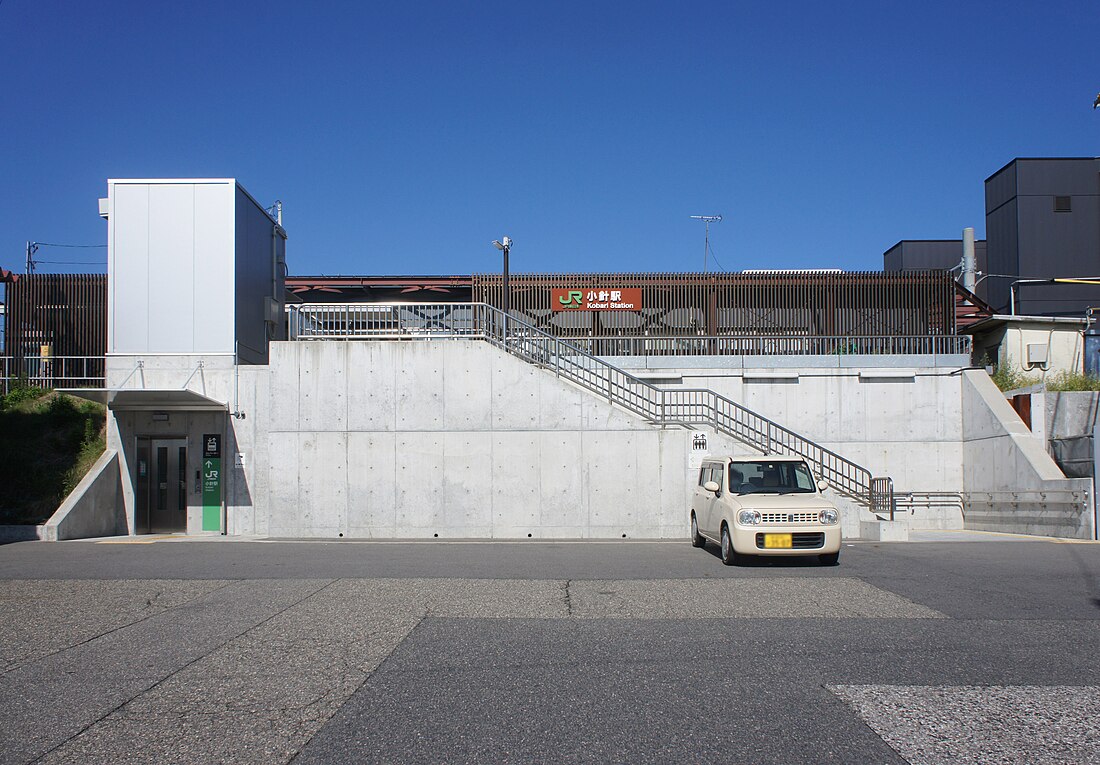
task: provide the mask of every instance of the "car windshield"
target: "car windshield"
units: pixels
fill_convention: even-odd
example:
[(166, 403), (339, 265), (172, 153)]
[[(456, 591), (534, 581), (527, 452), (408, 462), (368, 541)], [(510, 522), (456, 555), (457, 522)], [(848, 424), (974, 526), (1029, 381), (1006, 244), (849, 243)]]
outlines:
[(735, 494), (749, 494), (753, 493), (770, 494), (813, 493), (816, 489), (813, 478), (805, 463), (801, 461), (751, 460), (730, 462), (728, 489)]

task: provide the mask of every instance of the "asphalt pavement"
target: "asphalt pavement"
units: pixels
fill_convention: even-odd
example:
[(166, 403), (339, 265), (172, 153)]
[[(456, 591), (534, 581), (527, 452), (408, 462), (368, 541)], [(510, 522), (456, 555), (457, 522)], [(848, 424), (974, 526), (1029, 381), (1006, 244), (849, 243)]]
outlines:
[(1100, 762), (1100, 667), (1100, 544), (962, 534), (944, 541), (846, 544), (838, 567), (793, 560), (723, 567), (714, 549), (695, 550), (685, 542), (376, 543), (144, 538), (0, 545), (0, 688), (5, 724), (0, 727), (0, 763), (486, 763), (570, 762), (583, 763), (1081, 763)]

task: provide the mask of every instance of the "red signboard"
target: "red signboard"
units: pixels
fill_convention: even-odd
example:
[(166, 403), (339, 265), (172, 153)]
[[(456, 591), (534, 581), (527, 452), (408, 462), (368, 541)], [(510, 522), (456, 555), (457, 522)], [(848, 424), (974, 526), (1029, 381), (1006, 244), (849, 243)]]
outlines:
[(597, 289), (589, 288), (551, 288), (551, 306), (553, 311), (585, 310), (606, 311), (640, 311), (642, 307), (642, 288), (601, 288)]

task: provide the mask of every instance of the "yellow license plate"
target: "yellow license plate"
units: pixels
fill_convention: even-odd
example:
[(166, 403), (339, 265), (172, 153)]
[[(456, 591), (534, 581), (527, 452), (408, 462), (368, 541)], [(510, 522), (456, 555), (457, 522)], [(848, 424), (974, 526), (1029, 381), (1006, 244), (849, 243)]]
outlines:
[(784, 534), (764, 534), (764, 548), (768, 549), (785, 548), (792, 548), (792, 534), (786, 533)]

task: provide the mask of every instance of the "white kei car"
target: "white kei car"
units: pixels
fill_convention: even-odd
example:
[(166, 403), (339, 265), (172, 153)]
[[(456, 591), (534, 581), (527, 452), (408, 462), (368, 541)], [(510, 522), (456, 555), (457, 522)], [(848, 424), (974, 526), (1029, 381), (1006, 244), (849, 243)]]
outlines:
[(821, 494), (829, 485), (824, 481), (817, 481), (801, 456), (764, 456), (746, 456), (707, 457), (702, 463), (693, 496), (691, 515), (691, 540), (694, 547), (703, 547), (708, 539), (720, 545), (723, 563), (729, 565), (746, 563), (746, 556), (781, 556), (816, 555), (824, 565), (834, 565), (838, 562), (841, 543), (840, 514), (836, 506)]

